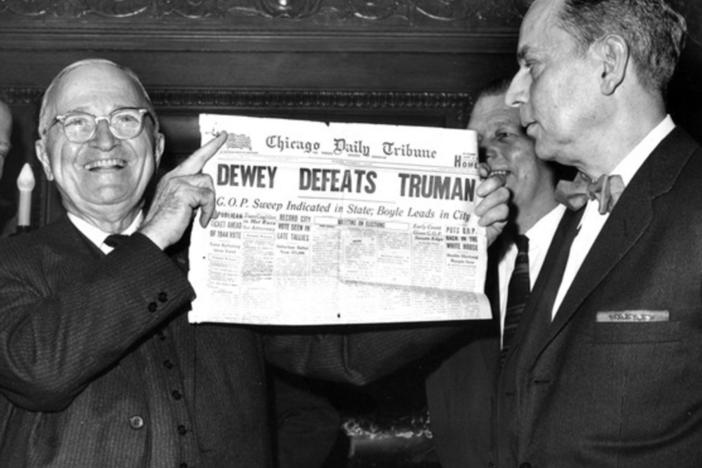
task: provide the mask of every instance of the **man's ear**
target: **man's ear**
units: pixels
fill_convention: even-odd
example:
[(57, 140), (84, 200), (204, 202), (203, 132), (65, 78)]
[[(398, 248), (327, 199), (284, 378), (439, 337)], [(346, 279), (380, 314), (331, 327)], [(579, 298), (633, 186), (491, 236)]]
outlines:
[(51, 168), (50, 159), (46, 151), (45, 139), (38, 139), (35, 143), (35, 152), (37, 157), (41, 163), (46, 176), (49, 181), (54, 180), (53, 172)]
[(615, 91), (624, 80), (627, 72), (627, 68), (630, 57), (630, 53), (628, 45), (620, 35), (610, 34), (598, 39), (594, 45), (596, 53), (602, 64), (602, 70), (600, 80), (600, 86), (601, 92), (605, 95), (612, 95)]
[(165, 137), (161, 132), (157, 132), (155, 136), (154, 147), (154, 153), (155, 163), (156, 167), (158, 167), (165, 148)]

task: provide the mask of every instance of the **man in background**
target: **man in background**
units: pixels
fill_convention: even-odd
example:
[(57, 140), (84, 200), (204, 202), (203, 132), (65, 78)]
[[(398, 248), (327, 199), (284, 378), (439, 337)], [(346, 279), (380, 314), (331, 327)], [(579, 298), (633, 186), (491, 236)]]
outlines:
[(501, 360), (507, 353), (519, 321), (519, 315), (537, 278), (557, 227), (566, 208), (555, 199), (556, 169), (553, 164), (541, 160), (535, 155), (533, 139), (526, 135), (520, 121), (518, 110), (505, 104), (505, 97), (510, 80), (499, 80), (489, 84), (481, 91), (472, 111), (468, 127), (477, 132), (481, 158), (489, 169), (489, 174), (504, 177), (511, 194), (509, 221), (505, 230), (489, 250), (489, 270), (486, 291), (491, 301), (494, 319), (477, 327), (471, 327), (468, 333), (455, 342), (452, 353), (427, 380), (427, 398), (437, 454), (443, 468), (488, 466), (491, 438), (491, 411), (494, 399), (494, 388)]
[(702, 288), (699, 276), (702, 269), (702, 149), (686, 132), (676, 126), (666, 111), (665, 92), (682, 50), (686, 31), (685, 20), (663, 0), (535, 0), (521, 24), (518, 48), (519, 69), (507, 94), (507, 103), (519, 108), (521, 121), (535, 141), (537, 156), (576, 167), (582, 174), (580, 187), (573, 187), (572, 201), (586, 202), (581, 221), (570, 226), (552, 262), (553, 274), (535, 287), (510, 352), (500, 375), (497, 397), (497, 454), (493, 461), (499, 468), (556, 466), (614, 468), (699, 467), (702, 453)]

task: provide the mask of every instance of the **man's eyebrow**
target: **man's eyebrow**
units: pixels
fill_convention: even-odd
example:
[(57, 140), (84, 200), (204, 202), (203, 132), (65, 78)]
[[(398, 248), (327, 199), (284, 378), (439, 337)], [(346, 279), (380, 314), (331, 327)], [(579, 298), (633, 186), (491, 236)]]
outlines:
[(77, 106), (79, 107), (74, 107), (66, 110), (66, 111), (59, 113), (57, 113), (57, 115), (70, 114), (68, 113), (78, 112), (89, 113), (88, 108), (87, 106)]
[[(94, 115), (90, 104), (82, 105), (74, 107), (62, 113), (64, 114), (74, 112), (80, 112), (89, 114)], [(111, 107), (110, 113), (118, 109), (131, 108), (137, 108), (146, 107), (146, 105), (138, 105), (120, 104), (116, 104)]]

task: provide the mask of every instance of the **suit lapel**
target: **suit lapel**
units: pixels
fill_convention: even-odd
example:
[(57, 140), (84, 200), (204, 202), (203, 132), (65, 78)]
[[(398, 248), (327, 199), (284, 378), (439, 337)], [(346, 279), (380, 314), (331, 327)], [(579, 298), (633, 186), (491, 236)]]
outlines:
[(632, 186), (626, 197), (622, 196), (620, 202), (612, 212), (583, 262), (561, 304), (550, 328), (552, 338), (570, 319), (580, 305), (605, 278), (635, 244), (650, 224), (652, 217), (651, 197), (647, 191), (648, 184), (637, 184)]
[(653, 218), (653, 199), (669, 191), (697, 145), (683, 130), (676, 128), (664, 139), (647, 159), (626, 188), (583, 262), (560, 306), (553, 322), (541, 342), (537, 344), (533, 358), (536, 359), (540, 353), (555, 337), (572, 318), (582, 304), (592, 293), (645, 233)]
[[(95, 264), (105, 258), (105, 254), (77, 229), (65, 214), (61, 218), (37, 232), (38, 236), (42, 236), (46, 239), (39, 242), (47, 247), (48, 264), (51, 269), (50, 274), (57, 278), (73, 278), (77, 271), (82, 271), (89, 275)], [(127, 382), (135, 389), (143, 388), (143, 369), (145, 365), (139, 353), (133, 353), (118, 362), (112, 372), (118, 373), (123, 381)]]

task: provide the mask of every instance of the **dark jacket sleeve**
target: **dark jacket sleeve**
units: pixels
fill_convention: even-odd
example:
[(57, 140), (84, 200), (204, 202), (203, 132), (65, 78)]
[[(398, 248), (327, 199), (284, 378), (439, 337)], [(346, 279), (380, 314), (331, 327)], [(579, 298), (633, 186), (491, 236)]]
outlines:
[(363, 385), (383, 376), (425, 355), (448, 339), (463, 331), (471, 325), (464, 322), (456, 322), (448, 324), (424, 324), (403, 328), (390, 328), (386, 326), (378, 326), (373, 329), (367, 327), (345, 328), (344, 332), (338, 331), (334, 333), (304, 334), (278, 333), (265, 335), (264, 340), (266, 358), (273, 364), (291, 372), (312, 377)]
[(15, 404), (30, 410), (53, 411), (65, 408), (92, 379), (115, 364), (138, 341), (194, 296), (184, 274), (171, 259), (142, 234), (135, 234), (109, 255), (102, 257), (74, 249), (73, 253), (39, 242), (13, 242), (12, 238), (2, 246), (3, 260), (0, 264), (0, 391)]

